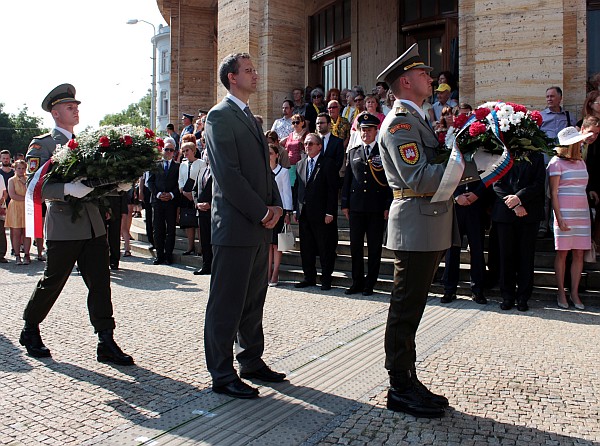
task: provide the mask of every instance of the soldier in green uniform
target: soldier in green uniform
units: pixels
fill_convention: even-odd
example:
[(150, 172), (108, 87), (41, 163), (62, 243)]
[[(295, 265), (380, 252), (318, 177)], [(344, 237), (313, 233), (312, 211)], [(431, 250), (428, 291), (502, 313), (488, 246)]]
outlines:
[[(94, 189), (80, 182), (62, 183), (48, 181), (43, 183), (41, 195), (48, 205), (45, 221), (45, 234), (47, 242), (47, 260), (43, 276), (39, 281), (22, 315), (25, 322), (19, 341), (32, 357), (48, 357), (52, 355), (41, 339), (39, 324), (44, 320), (60, 294), (76, 262), (89, 292), (87, 300), (90, 320), (99, 338), (97, 357), (98, 361), (127, 365), (133, 364), (132, 357), (123, 353), (113, 338), (114, 323), (110, 287), (109, 254), (104, 219), (94, 201), (85, 201), (79, 217), (72, 222), (72, 208), (64, 197), (82, 198)], [(42, 109), (51, 113), (56, 127), (48, 134), (34, 138), (30, 145), (26, 157), (31, 176), (48, 161), (56, 148), (74, 138), (73, 129), (79, 122), (78, 102), (75, 98), (75, 88), (69, 84), (62, 84), (51, 91), (42, 102)]]
[(392, 110), (387, 116), (380, 129), (379, 142), (383, 166), (394, 198), (390, 207), (386, 247), (395, 253), (394, 280), (385, 335), (385, 366), (389, 373), (391, 386), (388, 392), (387, 407), (392, 410), (405, 412), (420, 417), (442, 417), (449, 401), (443, 396), (432, 393), (417, 379), (415, 366), (416, 358), (415, 336), (425, 308), (429, 289), (443, 252), (451, 246), (453, 239), (453, 200), (433, 203), (429, 202), (440, 184), (446, 165), (432, 163), (437, 154), (439, 143), (421, 107), (426, 98), (430, 96), (432, 79), (429, 74), (432, 68), (426, 65), (419, 56), (416, 43), (410, 49), (392, 63), (378, 76), (378, 81), (386, 81), (397, 99)]

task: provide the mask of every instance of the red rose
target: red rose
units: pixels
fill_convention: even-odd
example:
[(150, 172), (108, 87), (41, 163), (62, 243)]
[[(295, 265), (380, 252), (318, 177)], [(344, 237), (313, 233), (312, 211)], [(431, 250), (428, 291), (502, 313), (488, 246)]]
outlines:
[(67, 146), (70, 150), (73, 150), (77, 148), (78, 147), (78, 143), (73, 139), (72, 139), (68, 141)]
[(131, 136), (129, 135), (124, 135), (123, 139), (124, 141), (124, 145), (127, 146), (132, 146), (133, 144), (133, 140)]
[(99, 138), (100, 147), (105, 148), (111, 147), (110, 146), (110, 141), (108, 137), (107, 136), (103, 136)]
[(439, 144), (443, 146), (445, 145), (445, 141), (447, 133), (448, 132), (439, 132), (437, 135), (438, 140)]
[(469, 132), (470, 136), (475, 137), (485, 133), (487, 128), (485, 124), (484, 124), (480, 122), (476, 121), (471, 124), (469, 128)]
[(158, 147), (162, 149), (163, 148), (165, 144), (163, 139), (161, 138), (157, 138), (156, 141)]
[(458, 129), (462, 128), (464, 126), (468, 119), (467, 115), (461, 114), (460, 114), (454, 118), (454, 121), (453, 126)]
[(151, 129), (145, 128), (145, 134), (146, 138), (150, 139), (154, 138), (155, 134), (154, 133)]
[(484, 120), (490, 112), (490, 110), (489, 109), (485, 107), (480, 107), (482, 108), (477, 108), (474, 113), (475, 113), (476, 119), (479, 121)]
[(540, 112), (536, 110), (534, 110), (529, 113), (530, 118), (538, 125), (536, 126), (540, 127), (542, 124), (543, 120), (542, 116)]

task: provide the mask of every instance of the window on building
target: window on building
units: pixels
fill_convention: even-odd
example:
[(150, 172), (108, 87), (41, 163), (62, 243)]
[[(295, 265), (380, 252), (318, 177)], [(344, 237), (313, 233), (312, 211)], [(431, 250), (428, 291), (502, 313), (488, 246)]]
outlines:
[(170, 56), (169, 51), (165, 50), (160, 52), (160, 73), (162, 74), (166, 74), (170, 72)]
[(404, 41), (404, 47), (407, 48), (414, 43), (418, 43), (419, 53), (426, 63), (434, 67), (433, 76), (442, 71), (448, 70), (458, 76), (458, 0), (401, 0), (402, 4), (400, 10), (401, 37)]
[(319, 83), (323, 84), (326, 90), (333, 87), (342, 89), (350, 85), (351, 67), (351, 59), (349, 53), (350, 48), (351, 10), (351, 0), (339, 0), (310, 17), (311, 55), (313, 63), (317, 66), (320, 77)]
[(160, 92), (160, 105), (159, 114), (160, 116), (164, 116), (168, 115), (169, 111), (169, 102), (168, 93), (165, 89)]

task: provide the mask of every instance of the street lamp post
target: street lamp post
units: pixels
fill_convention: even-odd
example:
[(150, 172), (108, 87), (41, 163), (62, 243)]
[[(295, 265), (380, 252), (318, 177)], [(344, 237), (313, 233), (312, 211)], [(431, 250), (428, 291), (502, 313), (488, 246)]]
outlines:
[(137, 24), (138, 22), (142, 22), (150, 25), (153, 29), (153, 35), (152, 42), (153, 46), (152, 53), (152, 80), (151, 101), (150, 124), (151, 129), (155, 131), (156, 125), (156, 60), (156, 30), (155, 26), (151, 23), (147, 21), (139, 19), (131, 19), (126, 22), (128, 24)]

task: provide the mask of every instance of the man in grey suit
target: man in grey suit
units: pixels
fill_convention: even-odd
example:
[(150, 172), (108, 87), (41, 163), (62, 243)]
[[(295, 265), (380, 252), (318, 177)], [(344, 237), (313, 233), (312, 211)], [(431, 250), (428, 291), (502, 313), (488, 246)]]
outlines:
[(262, 325), (263, 309), (267, 288), (267, 269), (269, 244), (272, 238), (272, 229), (283, 214), (282, 205), (275, 180), (270, 168), (267, 142), (247, 104), (250, 95), (256, 91), (258, 75), (248, 54), (240, 53), (226, 56), (219, 66), (219, 77), (228, 93), (223, 101), (212, 108), (208, 114), (206, 124), (206, 140), (213, 181), (212, 216), (212, 237), (213, 253), (211, 283), (204, 330), (206, 362), (213, 381), (213, 391), (238, 398), (256, 398), (259, 390), (242, 381), (236, 372), (233, 363), (233, 346), (236, 345), (236, 358), (240, 365), (240, 377), (247, 379), (258, 379), (265, 382), (282, 382), (286, 374), (274, 372), (263, 362), (264, 338)]
[(387, 248), (393, 250), (395, 255), (393, 286), (385, 336), (386, 368), (389, 373), (391, 387), (388, 392), (387, 407), (392, 410), (405, 412), (419, 417), (442, 417), (448, 402), (447, 398), (432, 393), (417, 379), (415, 366), (416, 358), (415, 336), (426, 305), (429, 289), (443, 252), (451, 246), (453, 239), (453, 200), (433, 203), (429, 202), (440, 184), (446, 165), (433, 163), (439, 149), (439, 143), (421, 107), (424, 101), (431, 93), (432, 79), (429, 74), (432, 68), (426, 65), (419, 56), (416, 43), (411, 48), (391, 64), (378, 76), (378, 80), (387, 82), (397, 99), (392, 110), (387, 116), (380, 129), (379, 142), (382, 161), (388, 182), (393, 191), (394, 199), (389, 210)]
[[(121, 365), (133, 365), (132, 357), (123, 353), (113, 338), (114, 321), (111, 297), (109, 263), (109, 253), (104, 220), (95, 201), (83, 201), (79, 217), (73, 220), (72, 207), (64, 198), (68, 195), (75, 198), (82, 198), (94, 190), (78, 181), (67, 184), (47, 181), (42, 184), (41, 195), (48, 205), (45, 221), (45, 234), (47, 242), (47, 260), (43, 276), (39, 281), (22, 316), (25, 322), (19, 341), (32, 357), (51, 357), (50, 351), (43, 343), (38, 326), (45, 318), (60, 294), (76, 262), (89, 291), (87, 300), (90, 320), (99, 338), (97, 349), (97, 360), (103, 362), (110, 362)], [(78, 106), (81, 102), (75, 99), (75, 88), (69, 84), (62, 84), (51, 91), (43, 101), (42, 108), (52, 114), (56, 126), (51, 133), (34, 138), (30, 145), (26, 156), (30, 174), (41, 168), (52, 155), (57, 145), (65, 144), (74, 137), (73, 129), (79, 122)]]

